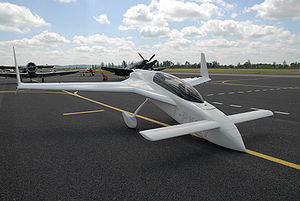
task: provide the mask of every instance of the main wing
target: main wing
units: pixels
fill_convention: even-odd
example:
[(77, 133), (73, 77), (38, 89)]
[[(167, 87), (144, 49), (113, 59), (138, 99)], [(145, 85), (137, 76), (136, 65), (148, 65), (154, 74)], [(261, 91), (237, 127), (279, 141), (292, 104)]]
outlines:
[(60, 71), (56, 72), (36, 72), (36, 75), (40, 77), (47, 77), (60, 75), (61, 76), (65, 75), (78, 73), (80, 71)]
[(103, 67), (102, 67), (101, 68), (101, 69), (107, 71), (115, 73), (116, 75), (123, 76), (130, 76), (128, 75), (134, 71), (130, 69), (115, 68)]
[[(0, 75), (0, 77), (7, 77), (16, 78), (16, 73), (14, 72), (1, 72)], [(29, 73), (20, 73), (20, 75), (22, 78), (26, 78), (29, 77), (28, 74)]]

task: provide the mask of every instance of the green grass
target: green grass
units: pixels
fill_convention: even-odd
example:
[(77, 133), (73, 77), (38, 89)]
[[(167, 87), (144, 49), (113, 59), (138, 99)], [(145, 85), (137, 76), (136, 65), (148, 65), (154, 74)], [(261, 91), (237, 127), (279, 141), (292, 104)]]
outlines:
[[(209, 69), (209, 73), (223, 73), (242, 74), (285, 74), (296, 75), (300, 75), (300, 73), (298, 69), (281, 70), (271, 69)], [(199, 69), (165, 69), (164, 72), (199, 72)]]

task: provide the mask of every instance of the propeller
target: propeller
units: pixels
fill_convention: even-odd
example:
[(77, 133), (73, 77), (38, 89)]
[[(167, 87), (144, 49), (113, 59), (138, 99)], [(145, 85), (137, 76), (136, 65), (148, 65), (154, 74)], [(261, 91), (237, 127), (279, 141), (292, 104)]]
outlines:
[(139, 56), (143, 59), (144, 67), (145, 65), (144, 69), (148, 70), (150, 67), (152, 71), (153, 69), (153, 65), (158, 61), (156, 60), (154, 61), (150, 63), (150, 62), (155, 56), (155, 54), (152, 55), (149, 60), (144, 59), (144, 57), (139, 53), (138, 52)]
[(143, 56), (139, 53), (138, 53), (140, 57), (144, 60), (145, 60)]
[(154, 58), (155, 54), (151, 55), (153, 56), (147, 61), (149, 62)]

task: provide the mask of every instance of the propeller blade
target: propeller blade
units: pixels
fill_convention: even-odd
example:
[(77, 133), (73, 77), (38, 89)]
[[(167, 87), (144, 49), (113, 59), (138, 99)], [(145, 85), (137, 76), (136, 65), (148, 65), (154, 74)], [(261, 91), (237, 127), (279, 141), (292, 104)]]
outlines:
[(155, 54), (153, 55), (152, 56), (148, 61), (149, 62), (154, 58)]
[(145, 60), (141, 54), (139, 53), (138, 53), (140, 57), (144, 60)]

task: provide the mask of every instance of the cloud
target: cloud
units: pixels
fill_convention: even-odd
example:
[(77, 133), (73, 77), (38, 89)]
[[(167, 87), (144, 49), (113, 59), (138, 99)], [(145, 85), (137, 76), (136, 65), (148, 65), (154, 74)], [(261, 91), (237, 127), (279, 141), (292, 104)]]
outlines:
[(202, 37), (208, 35), (205, 32), (198, 28), (194, 26), (190, 26), (186, 27), (185, 26), (182, 30), (181, 28), (181, 31), (184, 35), (186, 37)]
[(251, 11), (252, 10), (257, 12), (257, 16), (261, 17), (265, 19), (273, 19), (271, 20), (280, 19), (290, 19), (288, 18), (295, 19), (300, 19), (300, 1), (298, 0), (265, 0), (263, 3), (254, 5), (250, 8), (247, 9), (247, 11)]
[(78, 0), (54, 0), (61, 3), (69, 3), (76, 2)]
[(58, 34), (53, 32), (43, 31), (43, 32), (30, 38), (25, 38), (16, 40), (8, 41), (2, 41), (0, 42), (0, 46), (7, 48), (14, 46), (21, 48), (31, 49), (32, 48), (48, 48), (57, 47), (62, 44), (71, 42), (62, 36)]
[(232, 9), (236, 7), (236, 4), (234, 4), (228, 3), (222, 0), (197, 0), (198, 2), (207, 3), (213, 3), (219, 5), (228, 9)]
[(108, 18), (106, 14), (102, 14), (97, 17), (94, 17), (95, 20), (102, 24), (110, 24), (110, 20), (109, 22)]
[(118, 29), (122, 30), (137, 29), (143, 37), (154, 38), (152, 37), (161, 38), (167, 37), (167, 32), (170, 31), (169, 24), (171, 22), (180, 22), (186, 20), (190, 20), (207, 19), (213, 16), (217, 16), (222, 15), (221, 11), (216, 5), (209, 3), (204, 3), (200, 4), (193, 2), (186, 2), (175, 0), (161, 0), (159, 1), (153, 0), (149, 5), (141, 4), (136, 5), (131, 7), (125, 12), (123, 21), (126, 26), (121, 25)]
[(168, 21), (182, 21), (188, 19), (206, 19), (215, 16), (221, 15), (221, 13), (218, 7), (213, 4), (209, 3), (203, 3), (199, 5), (199, 4), (192, 2), (185, 2), (174, 0), (161, 0), (156, 4), (158, 14), (163, 15), (164, 16), (162, 17)]
[(0, 30), (5, 31), (23, 33), (29, 32), (31, 27), (36, 27), (47, 26), (50, 24), (44, 21), (44, 19), (37, 15), (32, 13), (28, 8), (21, 6), (5, 2), (0, 2)]
[(263, 40), (268, 41), (273, 40), (286, 42), (293, 43), (297, 43), (300, 38), (296, 35), (280, 27), (267, 25), (258, 25), (254, 24), (250, 21), (246, 21), (224, 20), (209, 20), (202, 23), (202, 25), (199, 29), (204, 32), (208, 34), (212, 34), (216, 36), (225, 37), (233, 37), (237, 39), (259, 40)]
[(134, 43), (130, 40), (122, 38), (114, 37), (109, 37), (103, 34), (97, 34), (86, 37), (84, 36), (77, 36), (77, 35), (73, 37), (73, 43), (81, 45), (95, 45), (104, 44), (102, 45), (107, 46), (112, 47), (110, 46), (118, 47), (129, 48), (134, 46)]

